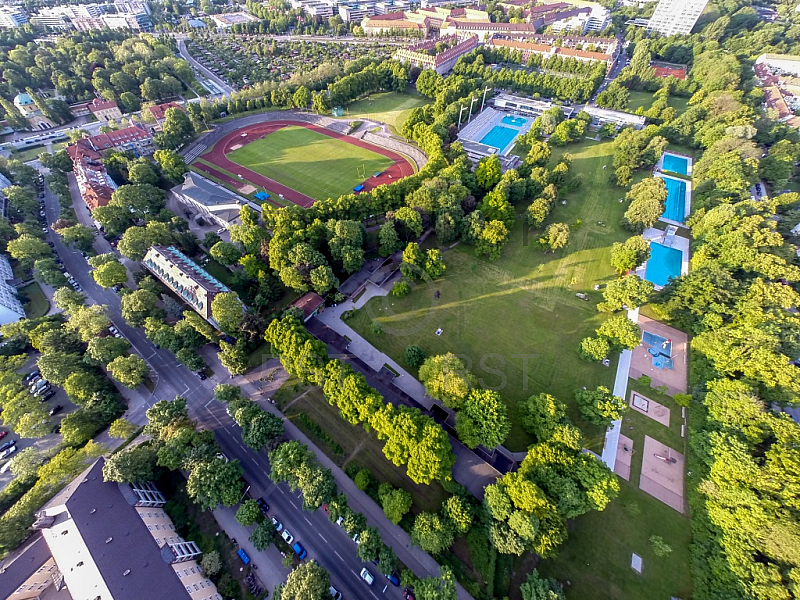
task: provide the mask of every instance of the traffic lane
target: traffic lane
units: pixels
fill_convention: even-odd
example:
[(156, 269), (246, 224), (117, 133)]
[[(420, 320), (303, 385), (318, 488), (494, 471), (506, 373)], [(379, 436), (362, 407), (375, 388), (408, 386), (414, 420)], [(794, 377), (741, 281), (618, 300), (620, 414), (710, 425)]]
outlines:
[[(344, 531), (331, 521), (322, 510), (311, 512), (302, 510), (302, 495), (298, 492), (292, 493), (285, 484), (275, 485), (268, 477), (269, 464), (265, 453), (256, 452), (241, 442), (241, 430), (228, 415), (221, 403), (213, 400), (202, 406), (194, 405), (189, 414), (203, 426), (215, 431), (217, 441), (224, 454), (230, 459), (234, 458), (240, 461), (246, 480), (250, 486), (249, 495), (254, 498), (263, 497), (271, 507), (270, 514), (278, 519), (309, 552), (309, 559), (313, 558), (331, 573), (333, 585), (347, 597), (358, 598), (365, 597), (365, 587), (377, 593), (375, 597), (400, 598), (401, 594), (398, 589), (395, 595), (391, 590), (395, 588), (379, 573), (374, 565), (364, 565), (357, 556), (355, 544)], [(375, 577), (375, 583), (370, 588), (360, 577), (361, 569), (366, 566)], [(387, 583), (389, 587), (384, 596), (383, 587)]]

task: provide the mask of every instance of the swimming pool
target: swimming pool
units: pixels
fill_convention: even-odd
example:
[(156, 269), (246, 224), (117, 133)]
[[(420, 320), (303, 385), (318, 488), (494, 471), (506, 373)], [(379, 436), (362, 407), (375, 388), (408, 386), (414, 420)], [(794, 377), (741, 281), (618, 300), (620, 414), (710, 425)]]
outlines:
[(663, 177), (667, 192), (667, 196), (664, 213), (662, 215), (663, 218), (678, 222), (683, 223), (686, 216), (686, 193), (687, 185), (685, 181), (673, 178)]
[(515, 116), (504, 116), (502, 120), (503, 124), (512, 126), (517, 127), (522, 127), (527, 123), (527, 119), (521, 117)]
[(681, 275), (682, 253), (680, 250), (668, 247), (652, 241), (650, 245), (651, 254), (646, 266), (645, 279), (656, 285), (663, 286), (668, 284), (670, 278), (676, 278)]
[(689, 161), (687, 158), (668, 153), (664, 153), (662, 166), (663, 170), (672, 172), (684, 175), (688, 175), (688, 169)]
[(495, 126), (479, 141), (481, 143), (498, 149), (498, 152), (502, 154), (505, 149), (515, 138), (520, 133), (518, 130), (500, 126)]

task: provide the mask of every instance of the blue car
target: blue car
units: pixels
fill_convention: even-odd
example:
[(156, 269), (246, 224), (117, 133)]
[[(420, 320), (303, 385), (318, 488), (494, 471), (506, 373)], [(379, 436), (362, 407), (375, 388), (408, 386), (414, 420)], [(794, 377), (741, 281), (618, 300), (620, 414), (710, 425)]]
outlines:
[(244, 550), (240, 548), (237, 552), (238, 555), (246, 566), (248, 564), (250, 563), (250, 558)]
[(400, 583), (399, 577), (398, 576), (396, 572), (392, 572), (391, 574), (387, 575), (386, 576), (389, 581), (395, 586), (399, 587)]
[(296, 542), (292, 547), (294, 551), (300, 559), (300, 560), (304, 560), (307, 556), (307, 552), (303, 546), (298, 542)]

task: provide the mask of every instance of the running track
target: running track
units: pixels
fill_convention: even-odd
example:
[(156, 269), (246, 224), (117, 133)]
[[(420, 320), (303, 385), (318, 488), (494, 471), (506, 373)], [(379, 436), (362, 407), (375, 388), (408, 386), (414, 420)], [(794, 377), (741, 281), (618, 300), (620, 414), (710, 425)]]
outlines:
[(261, 123), (241, 128), (224, 136), (207, 152), (201, 158), (241, 177), (239, 182), (200, 163), (193, 165), (198, 168), (237, 187), (247, 182), (267, 189), (271, 192), (282, 194), (284, 198), (302, 207), (310, 207), (316, 200), (230, 160), (226, 156), (235, 145), (252, 142), (265, 137), (277, 130), (289, 126), (301, 126), (331, 138), (338, 139), (389, 158), (394, 163), (383, 171), (379, 177), (371, 177), (364, 181), (364, 191), (369, 191), (382, 184), (388, 184), (413, 174), (414, 170), (411, 164), (400, 154), (343, 134), (336, 133), (321, 127), (300, 121), (285, 120)]

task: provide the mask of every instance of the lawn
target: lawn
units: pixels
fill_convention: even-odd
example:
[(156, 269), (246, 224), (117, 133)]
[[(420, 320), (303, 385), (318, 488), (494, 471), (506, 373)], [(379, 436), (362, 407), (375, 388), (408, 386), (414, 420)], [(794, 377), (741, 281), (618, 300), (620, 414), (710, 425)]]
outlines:
[[(639, 107), (643, 107), (645, 111), (649, 109), (653, 102), (653, 94), (648, 92), (636, 91), (630, 91), (630, 98), (626, 111), (634, 114)], [(669, 96), (667, 105), (674, 108), (678, 116), (685, 111), (688, 105), (688, 98)]]
[(264, 138), (250, 143), (226, 155), (230, 160), (315, 199), (335, 198), (353, 191), (353, 187), (361, 183), (374, 173), (385, 169), (393, 162), (387, 158), (371, 151), (305, 128), (292, 126), (281, 129)]
[[(611, 142), (584, 141), (559, 150), (573, 155), (573, 172), (582, 174), (584, 183), (580, 190), (566, 196), (567, 205), (557, 204), (550, 221), (569, 223), (572, 231), (569, 247), (554, 254), (544, 254), (536, 242), (536, 232), (526, 234), (521, 219), (513, 227), (510, 240), (497, 262), (476, 258), (472, 248), (462, 244), (444, 254), (447, 272), (432, 285), (440, 296), (434, 303), (432, 291), (424, 285), (402, 299), (391, 298), (385, 308), (381, 297), (372, 300), (347, 323), (378, 348), (406, 367), (403, 356), (407, 344), (418, 344), (428, 356), (450, 352), (464, 356), (471, 371), (487, 386), (499, 391), (510, 408), (512, 431), (505, 444), (510, 450), (524, 451), (532, 440), (521, 428), (515, 409), (519, 402), (536, 393), (549, 392), (568, 405), (570, 418), (584, 431), (588, 448), (601, 451), (604, 431), (583, 421), (574, 401), (574, 391), (582, 386), (613, 385), (616, 358), (609, 367), (583, 361), (577, 356), (580, 339), (591, 335), (605, 318), (594, 307), (603, 297), (593, 287), (616, 277), (610, 263), (611, 245), (630, 236), (618, 226), (625, 207), (618, 201), (624, 192), (607, 184), (612, 153)], [(376, 335), (370, 326), (373, 319), (383, 322), (385, 333)], [(588, 294), (590, 301), (576, 299), (576, 292)], [(439, 327), (444, 331), (439, 337), (434, 333)]]
[[(641, 468), (644, 436), (648, 435), (686, 454), (686, 439), (680, 436), (681, 410), (672, 399), (629, 379), (629, 393), (633, 389), (671, 409), (670, 427), (666, 428), (653, 420), (633, 410), (627, 412), (623, 421), (623, 433), (634, 441), (630, 483), (619, 478), (621, 489), (620, 497), (611, 503), (605, 511), (589, 513), (571, 522), (568, 539), (556, 558), (542, 561), (538, 567), (541, 573), (572, 583), (567, 592), (567, 599), (626, 600), (630, 598), (691, 598), (691, 580), (689, 558), (691, 535), (689, 519), (639, 489), (638, 485)], [(654, 554), (649, 541), (650, 535), (660, 535), (673, 551), (668, 556), (660, 558)], [(644, 566), (641, 576), (630, 568), (632, 551), (643, 557)]]
[(372, 94), (369, 98), (357, 101), (349, 105), (345, 111), (347, 119), (363, 118), (386, 123), (394, 135), (400, 135), (399, 131), (413, 109), (428, 104), (429, 100), (417, 95), (407, 94), (398, 94), (394, 92), (386, 92), (384, 93)]
[(19, 289), (19, 294), (30, 302), (25, 309), (27, 318), (33, 319), (45, 316), (50, 308), (50, 304), (48, 300), (45, 296), (39, 284), (35, 282), (33, 282)]
[(368, 468), (377, 482), (390, 482), (394, 487), (406, 489), (413, 495), (412, 513), (417, 514), (423, 511), (438, 512), (443, 501), (449, 496), (437, 480), (429, 485), (416, 484), (408, 478), (403, 467), (397, 467), (387, 460), (382, 453), (383, 444), (373, 432), (367, 432), (359, 425), (351, 425), (342, 418), (336, 408), (330, 405), (319, 387), (303, 387), (295, 378), (290, 378), (273, 398), (287, 417), (311, 439), (332, 460), (342, 468), (355, 464), (360, 468)]

